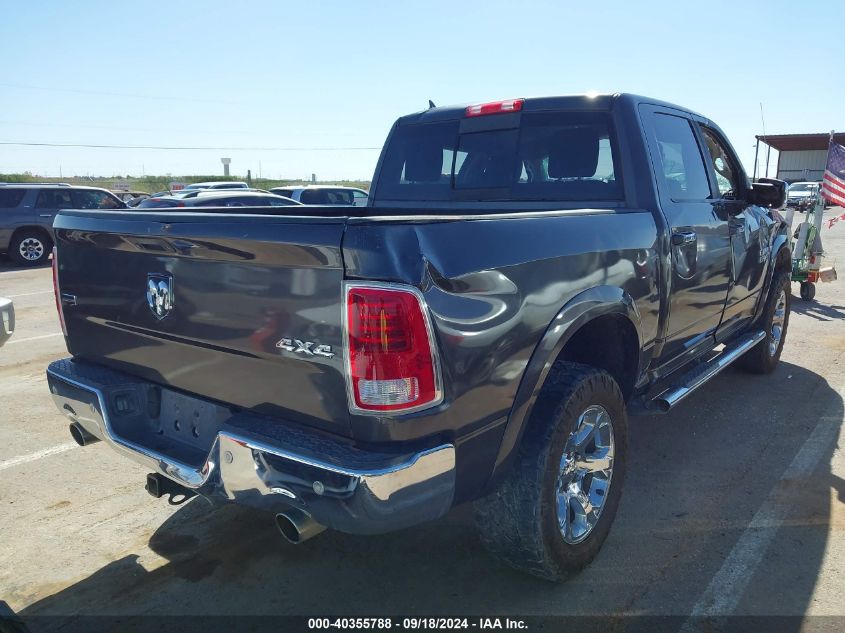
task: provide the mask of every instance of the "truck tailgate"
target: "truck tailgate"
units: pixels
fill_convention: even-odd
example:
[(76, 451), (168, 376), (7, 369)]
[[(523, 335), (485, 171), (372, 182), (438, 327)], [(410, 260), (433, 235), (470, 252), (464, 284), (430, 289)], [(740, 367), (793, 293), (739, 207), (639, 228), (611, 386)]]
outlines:
[(70, 352), (78, 357), (114, 367), (154, 382), (267, 415), (277, 416), (345, 435), (350, 432), (342, 353), (342, 296), (343, 264), (340, 250), (346, 218), (296, 217), (218, 213), (153, 213), (125, 212), (64, 212), (56, 218), (58, 276)]

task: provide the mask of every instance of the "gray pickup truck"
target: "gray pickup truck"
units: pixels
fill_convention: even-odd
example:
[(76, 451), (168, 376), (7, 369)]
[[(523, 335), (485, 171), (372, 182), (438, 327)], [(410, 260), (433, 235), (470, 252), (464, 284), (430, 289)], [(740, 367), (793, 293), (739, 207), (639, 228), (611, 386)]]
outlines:
[(483, 544), (509, 564), (544, 578), (561, 580), (591, 561), (606, 538), (621, 499), (627, 459), (628, 413), (666, 412), (731, 363), (760, 375), (776, 368), (784, 343), (790, 304), (788, 236), (777, 212), (785, 196), (781, 181), (750, 183), (725, 136), (714, 123), (688, 110), (647, 98), (619, 95), (512, 99), (464, 107), (432, 108), (397, 120), (378, 162), (368, 206), (360, 208), (218, 209), (62, 212), (56, 219), (55, 287), (70, 358), (52, 363), (46, 373), (54, 399), (79, 445), (101, 440), (149, 469), (146, 490), (175, 502), (197, 494), (214, 501), (253, 505), (270, 512), (287, 540), (300, 543), (327, 528), (361, 534), (383, 533), (441, 517), (457, 504), (473, 501)]

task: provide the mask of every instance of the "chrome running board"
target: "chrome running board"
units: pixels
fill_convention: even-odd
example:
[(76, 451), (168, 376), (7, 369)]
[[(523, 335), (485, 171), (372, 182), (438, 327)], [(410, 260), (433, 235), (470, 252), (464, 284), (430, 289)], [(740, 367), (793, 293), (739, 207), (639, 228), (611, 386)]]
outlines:
[(696, 365), (692, 370), (674, 379), (670, 379), (670, 386), (661, 391), (658, 395), (644, 398), (639, 413), (666, 413), (697, 389), (706, 383), (767, 337), (763, 330), (750, 333), (729, 344), (717, 355)]

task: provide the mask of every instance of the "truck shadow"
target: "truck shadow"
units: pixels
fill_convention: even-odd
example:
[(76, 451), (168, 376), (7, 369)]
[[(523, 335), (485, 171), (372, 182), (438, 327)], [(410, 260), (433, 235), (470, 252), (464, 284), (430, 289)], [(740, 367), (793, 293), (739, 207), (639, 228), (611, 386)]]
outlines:
[[(25, 608), (19, 615), (35, 630), (85, 630), (77, 616), (150, 614), (249, 615), (518, 614), (632, 615), (681, 616), (689, 612), (742, 535), (760, 505), (784, 484), (780, 478), (821, 419), (842, 421), (842, 397), (819, 375), (783, 361), (772, 377), (754, 377), (729, 369), (675, 412), (661, 417), (632, 418), (628, 477), (622, 505), (608, 540), (594, 563), (566, 584), (555, 585), (514, 572), (487, 556), (474, 533), (471, 508), (462, 506), (437, 522), (378, 537), (358, 537), (328, 532), (298, 547), (285, 543), (266, 514), (234, 506), (211, 508), (202, 498), (186, 503), (151, 535), (148, 546), (160, 559), (142, 551), (112, 562), (85, 579)], [(845, 501), (845, 482), (831, 472), (830, 461), (835, 441), (825, 448), (812, 477), (793, 483), (798, 502), (775, 533), (738, 609), (744, 613), (802, 615), (810, 605), (824, 557), (834, 500)]]

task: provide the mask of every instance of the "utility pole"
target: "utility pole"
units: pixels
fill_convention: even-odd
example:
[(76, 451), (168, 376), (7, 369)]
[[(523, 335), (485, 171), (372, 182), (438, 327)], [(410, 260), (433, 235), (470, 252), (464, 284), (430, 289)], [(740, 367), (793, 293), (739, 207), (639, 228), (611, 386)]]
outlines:
[(761, 121), (763, 130), (763, 141), (767, 144), (766, 167), (764, 177), (768, 177), (769, 173), (769, 162), (771, 147), (768, 143), (768, 140), (766, 132), (765, 121), (762, 101), (760, 104)]
[(755, 147), (754, 165), (753, 170), (753, 175), (752, 182), (757, 182), (757, 165), (758, 161), (759, 145), (760, 141), (758, 137)]

